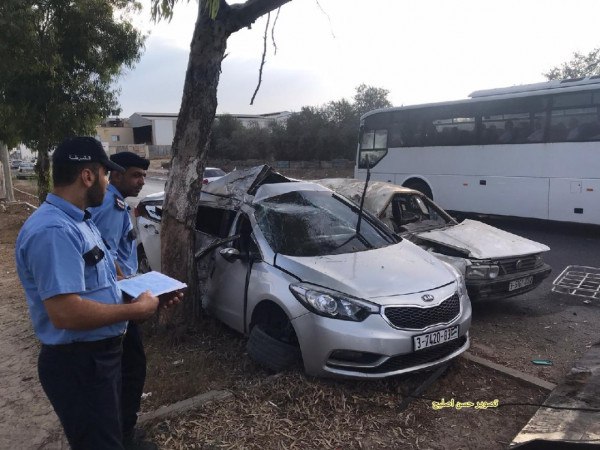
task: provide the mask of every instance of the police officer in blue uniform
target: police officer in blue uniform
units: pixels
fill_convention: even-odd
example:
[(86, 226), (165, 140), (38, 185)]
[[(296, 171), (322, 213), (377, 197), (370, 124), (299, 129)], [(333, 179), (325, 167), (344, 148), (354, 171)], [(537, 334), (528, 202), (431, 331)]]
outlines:
[(34, 331), (42, 344), (38, 362), (38, 373), (43, 388), (60, 420), (72, 450), (123, 450), (120, 402), (122, 339), (129, 320), (138, 321), (147, 319), (155, 313), (160, 301), (148, 291), (126, 304), (116, 284), (115, 266), (108, 249), (86, 208), (101, 205), (106, 191), (108, 170), (123, 172), (123, 168), (108, 159), (100, 143), (93, 138), (75, 137), (63, 141), (54, 152), (52, 169), (54, 190), (23, 225), (16, 242), (16, 259), (19, 278), (24, 288)]
[[(111, 171), (107, 192), (102, 205), (91, 209), (92, 219), (109, 247), (110, 259), (116, 263), (118, 277), (129, 277), (136, 274), (138, 268), (136, 234), (130, 216), (130, 208), (124, 200), (128, 197), (137, 197), (144, 185), (147, 171), (150, 161), (131, 152), (120, 152), (111, 156), (110, 160), (124, 168), (124, 172)], [(128, 326), (123, 343), (122, 368), (122, 388), (121, 407), (123, 424), (123, 441), (126, 449), (136, 449), (151, 450), (157, 447), (144, 439), (142, 430), (135, 428), (146, 375), (146, 358), (139, 328), (133, 320)]]

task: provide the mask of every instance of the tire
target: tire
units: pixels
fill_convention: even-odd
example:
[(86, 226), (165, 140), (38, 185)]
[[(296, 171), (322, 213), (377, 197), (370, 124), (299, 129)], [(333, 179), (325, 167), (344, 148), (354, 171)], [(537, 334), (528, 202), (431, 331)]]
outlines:
[(143, 247), (140, 243), (137, 248), (138, 266), (138, 273), (146, 273), (152, 271), (152, 268), (151, 268)]
[(247, 348), (248, 355), (259, 364), (272, 371), (279, 372), (287, 370), (297, 365), (301, 360), (301, 355), (300, 350), (297, 346), (286, 343), (271, 337), (264, 329), (264, 324), (256, 324), (252, 329), (250, 333)]
[(431, 189), (427, 183), (421, 180), (410, 180), (404, 184), (405, 187), (416, 190), (422, 193), (428, 197), (433, 201), (433, 197)]

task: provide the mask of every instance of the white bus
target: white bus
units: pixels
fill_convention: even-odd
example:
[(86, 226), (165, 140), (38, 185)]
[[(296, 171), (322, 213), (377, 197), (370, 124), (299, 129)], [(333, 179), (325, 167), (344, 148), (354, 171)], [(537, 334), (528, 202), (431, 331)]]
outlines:
[(594, 77), (548, 82), (473, 92), (466, 100), (374, 110), (364, 115), (361, 122), (355, 178), (365, 179), (367, 163), (371, 166), (371, 178), (417, 189), (429, 196), (446, 209), (463, 212), (512, 216), (594, 224), (600, 224), (600, 75)]

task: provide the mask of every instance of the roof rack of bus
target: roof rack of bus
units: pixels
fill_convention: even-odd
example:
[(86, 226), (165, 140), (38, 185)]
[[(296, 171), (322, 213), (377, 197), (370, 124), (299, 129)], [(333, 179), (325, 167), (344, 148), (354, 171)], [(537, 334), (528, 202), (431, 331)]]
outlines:
[(554, 80), (545, 82), (529, 84), (500, 88), (474, 91), (468, 96), (471, 98), (477, 98), (519, 93), (535, 91), (559, 89), (570, 87), (592, 84), (600, 84), (600, 75), (594, 75), (594, 76), (560, 80)]

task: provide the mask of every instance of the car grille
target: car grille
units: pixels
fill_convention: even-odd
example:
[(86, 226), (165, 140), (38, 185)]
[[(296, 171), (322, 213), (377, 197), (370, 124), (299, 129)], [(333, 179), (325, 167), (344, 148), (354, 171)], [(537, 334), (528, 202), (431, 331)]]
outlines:
[(498, 261), (501, 270), (501, 274), (504, 275), (513, 274), (530, 270), (541, 264), (541, 261), (536, 258), (536, 254), (524, 257), (518, 258), (503, 259)]
[(387, 307), (384, 312), (385, 316), (392, 325), (398, 328), (407, 329), (421, 329), (438, 324), (450, 322), (457, 317), (460, 311), (459, 295), (455, 294), (436, 306), (421, 308), (423, 307)]
[(431, 363), (444, 358), (453, 353), (465, 345), (467, 338), (465, 335), (460, 338), (447, 343), (432, 347), (419, 351), (404, 355), (399, 355), (389, 359), (379, 366), (367, 368), (353, 368), (353, 370), (364, 373), (374, 373), (372, 374), (393, 372)]

